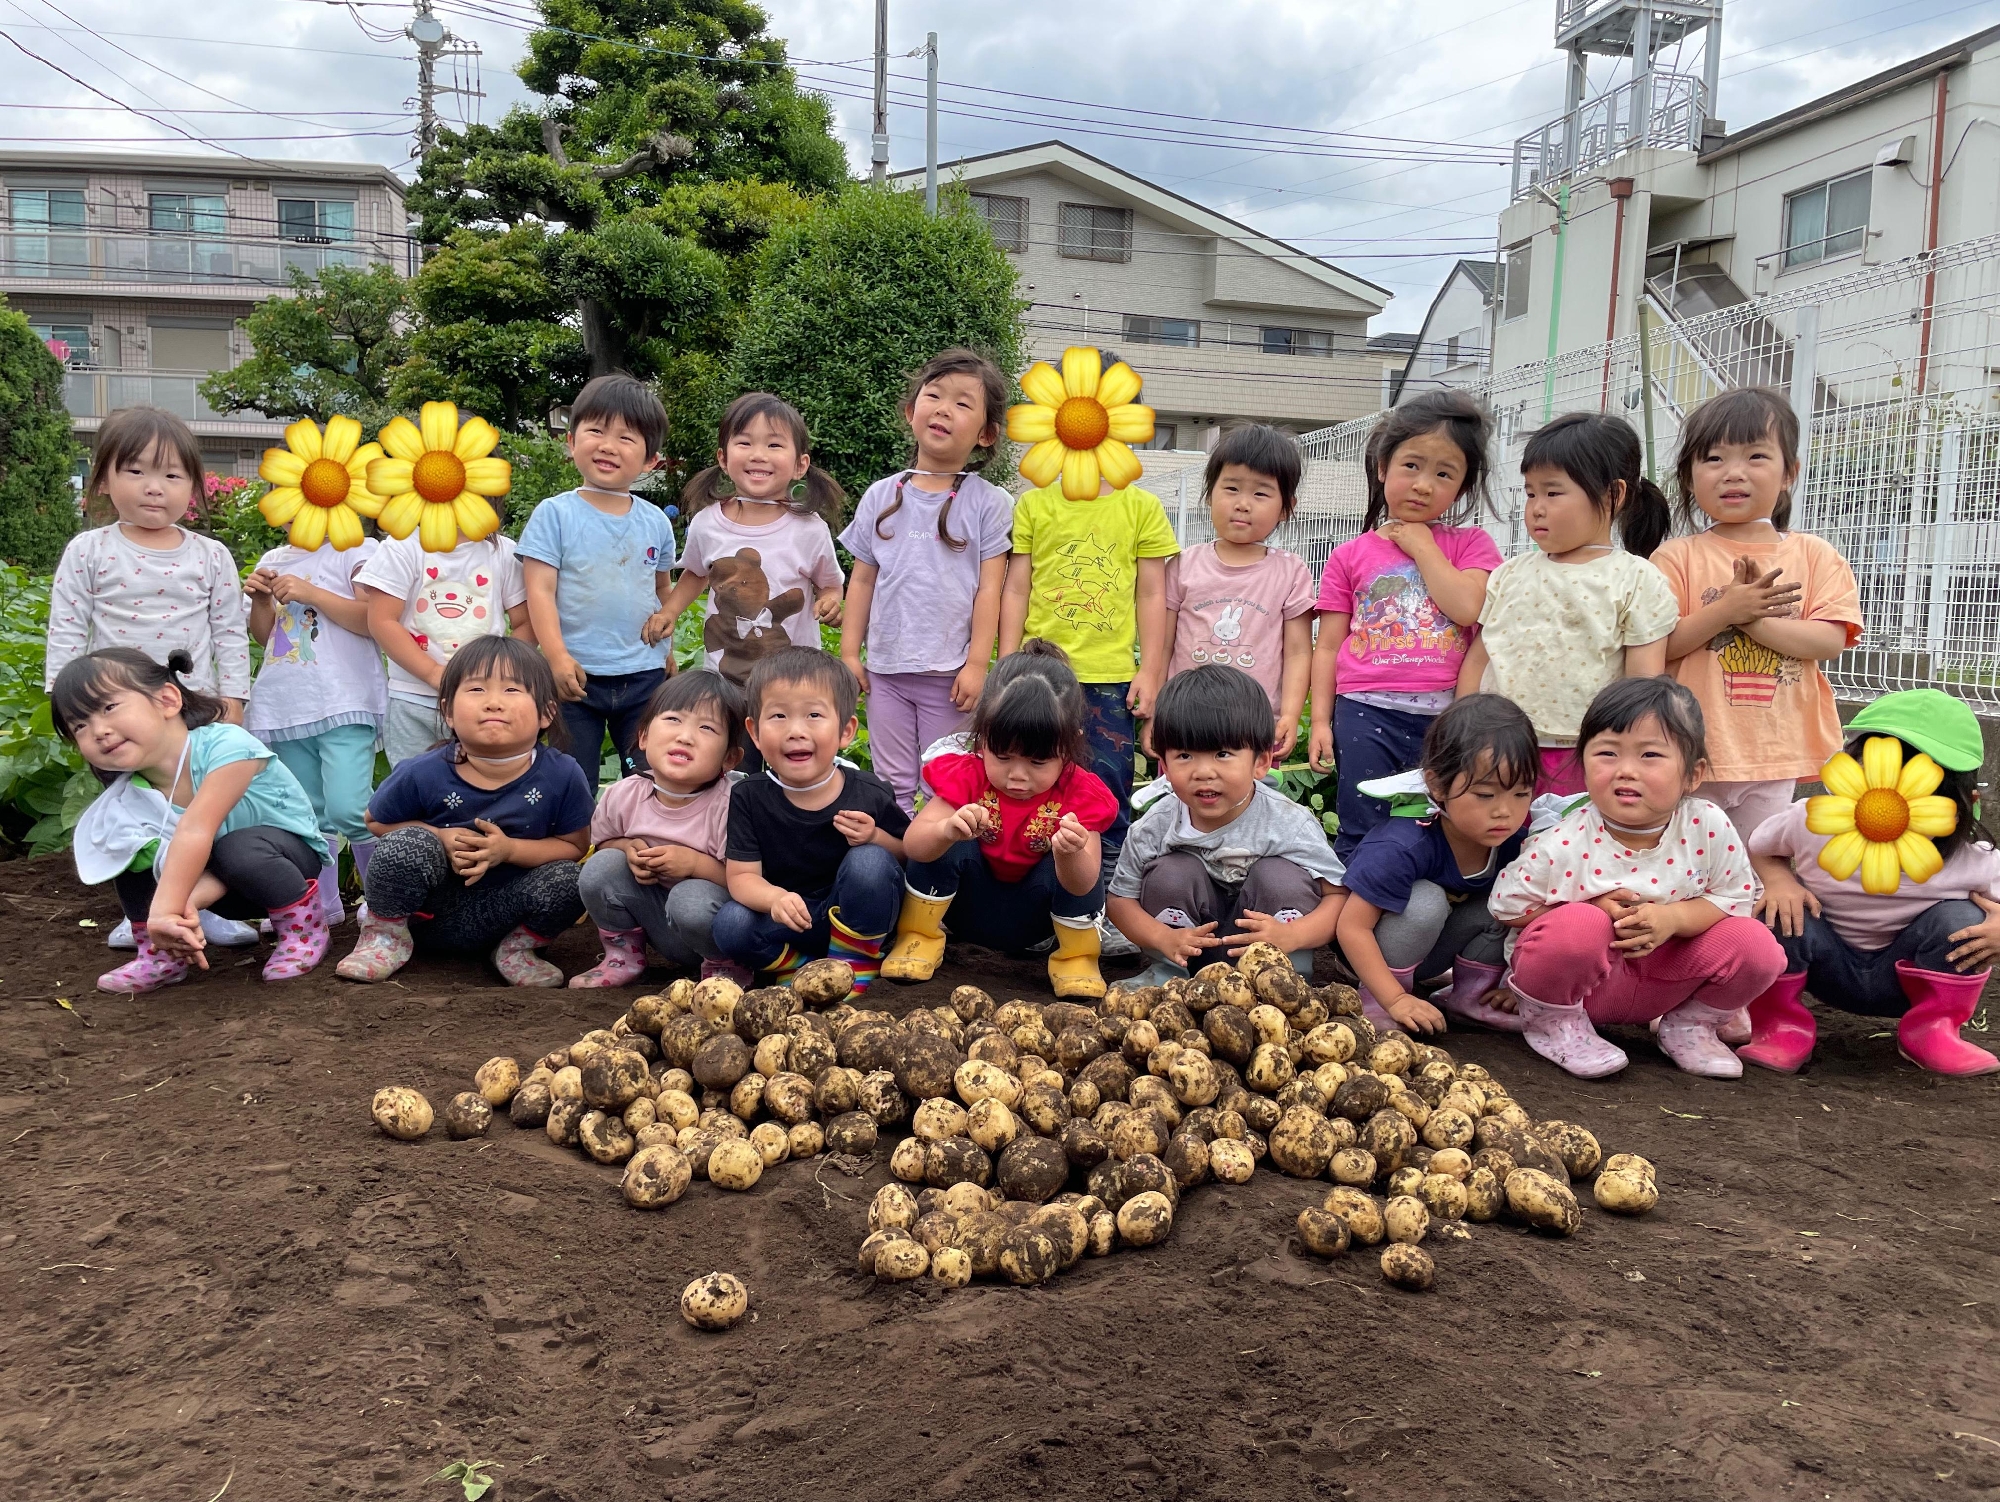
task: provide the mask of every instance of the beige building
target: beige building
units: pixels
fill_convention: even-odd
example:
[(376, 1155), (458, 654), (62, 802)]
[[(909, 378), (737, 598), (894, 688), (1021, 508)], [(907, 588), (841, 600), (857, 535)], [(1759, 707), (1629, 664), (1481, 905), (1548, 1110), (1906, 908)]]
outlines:
[(80, 440), (88, 446), (106, 413), (125, 404), (157, 404), (191, 421), (212, 472), (252, 474), (264, 447), (278, 441), (283, 425), (252, 414), (216, 414), (200, 399), (198, 381), (250, 356), (248, 339), (238, 324), (257, 302), (285, 290), (294, 267), (312, 275), (329, 265), (385, 264), (409, 272), (402, 183), (384, 167), (350, 162), (248, 161), (228, 157), (4, 151), (0, 164), (0, 292), (67, 360), (66, 398)]
[[(1157, 448), (1199, 449), (1210, 445), (1223, 422), (1249, 417), (1298, 433), (1372, 412), (1382, 404), (1384, 358), (1368, 346), (1367, 321), (1389, 301), (1389, 292), (1332, 264), (1277, 241), (1059, 141), (940, 164), (941, 179), (961, 181), (1019, 270), (1033, 357), (1055, 361), (1069, 344), (1092, 343), (1125, 358), (1146, 380), (1142, 399), (1158, 412)], [(920, 185), (922, 172), (899, 174), (899, 186)]]

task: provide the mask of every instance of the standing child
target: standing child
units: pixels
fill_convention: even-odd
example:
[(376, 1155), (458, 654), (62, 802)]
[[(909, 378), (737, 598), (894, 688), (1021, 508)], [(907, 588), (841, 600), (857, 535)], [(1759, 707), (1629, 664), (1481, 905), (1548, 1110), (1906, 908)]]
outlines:
[(730, 897), (714, 918), (715, 945), (744, 968), (784, 981), (805, 961), (822, 955), (844, 960), (853, 968), (857, 991), (865, 991), (880, 969), (882, 950), (897, 913), (902, 888), (901, 837), (910, 825), (887, 784), (871, 774), (837, 764), (834, 758), (857, 734), (858, 682), (839, 659), (816, 649), (789, 647), (761, 661), (752, 673), (747, 697), (751, 734), (764, 759), (763, 775), (750, 775), (733, 789), (730, 800), (726, 869)]
[(1319, 635), (1312, 659), (1310, 758), (1316, 771), (1338, 767), (1336, 850), (1344, 861), (1387, 813), (1386, 806), (1358, 791), (1360, 785), (1416, 766), (1428, 727), (1452, 699), (1471, 643), (1476, 638), (1489, 576), (1502, 564), (1498, 547), (1475, 521), (1485, 494), (1490, 423), (1479, 403), (1460, 391), (1425, 392), (1386, 413), (1371, 434), (1363, 455), (1370, 497), (1360, 535), (1332, 550), (1318, 594)]
[(1718, 1078), (1739, 1077), (1743, 1065), (1716, 1032), (1778, 977), (1786, 961), (1774, 938), (1754, 917), (1755, 880), (1745, 845), (1719, 807), (1692, 795), (1707, 775), (1701, 708), (1688, 690), (1665, 676), (1616, 680), (1595, 697), (1583, 718), (1578, 739), (1589, 802), (1535, 836), (1495, 882), (1488, 908), (1501, 923), (1522, 930), (1512, 941), (1510, 986), (1530, 1048), (1580, 1078), (1599, 1078), (1625, 1067), (1627, 1055), (1595, 1032), (1596, 1023), (1644, 1024), (1658, 1018), (1658, 1046), (1684, 1071)]
[[(137, 994), (180, 982), (192, 964), (208, 969), (200, 911), (208, 907), (234, 918), (269, 918), (279, 941), (261, 972), (268, 981), (304, 976), (324, 958), (331, 936), (319, 910), (316, 879), (326, 859), (317, 817), (292, 773), (246, 730), (223, 721), (223, 702), (181, 682), (190, 665), (186, 653), (176, 648), (164, 666), (131, 647), (99, 649), (64, 666), (51, 690), (55, 727), (111, 785), (79, 823), (75, 847), (81, 875), (98, 881), (111, 874), (136, 943), (138, 958), (98, 978), (100, 990)], [(93, 857), (102, 863), (89, 872), (82, 868)]]
[(1791, 489), (1799, 475), (1799, 421), (1783, 395), (1767, 388), (1738, 388), (1704, 402), (1690, 414), (1682, 430), (1675, 467), (1684, 519), (1692, 528), (1705, 516), (1706, 529), (1665, 541), (1652, 557), (1676, 594), (1681, 617), (1666, 646), (1670, 670), (1703, 704), (1712, 775), (1699, 794), (1725, 809), (1746, 841), (1762, 823), (1790, 805), (1798, 780), (1812, 777), (1842, 743), (1835, 698), (1820, 664), (1858, 642), (1863, 630), (1856, 583), (1850, 567), (1830, 544), (1811, 534), (1790, 531)]
[(881, 973), (892, 980), (929, 980), (944, 956), (946, 915), (955, 938), (1000, 950), (1026, 950), (1054, 939), (1048, 971), (1058, 998), (1098, 998), (1107, 990), (1098, 968), (1103, 882), (1100, 836), (1117, 815), (1110, 792), (1086, 766), (1083, 691), (1058, 647), (1032, 638), (1006, 663), (1021, 663), (1018, 671), (990, 677), (973, 718), (971, 750), (942, 754), (924, 765), (924, 778), (933, 793), (903, 839), (910, 862), (898, 933)]
[(379, 844), (368, 873), (360, 943), (336, 968), (340, 977), (363, 982), (385, 981), (403, 967), (417, 949), (490, 954), (503, 979), (515, 986), (561, 986), (562, 972), (536, 955), (581, 916), (577, 864), (588, 845), (592, 805), (587, 779), (572, 758), (542, 741), (545, 731), (560, 735), (554, 674), (538, 651), (520, 639), (482, 635), (464, 645), (444, 668), (438, 696), (450, 741), (401, 763), (374, 793), (367, 817)]
[(751, 978), (725, 960), (712, 939), (713, 917), (727, 899), (725, 859), (732, 774), (747, 746), (742, 695), (721, 675), (706, 669), (674, 675), (654, 691), (636, 736), (640, 770), (604, 792), (590, 825), (595, 852), (582, 869), (579, 886), (584, 905), (599, 931), (605, 957), (594, 969), (569, 979), (571, 988), (627, 986), (643, 973), (647, 939), (672, 966), (700, 966), (703, 978), (728, 972), (746, 986)]
[[(1524, 519), (1536, 549), (1510, 559), (1491, 577), (1480, 617), (1482, 632), (1468, 652), (1459, 679), (1460, 693), (1495, 692), (1514, 700), (1531, 716), (1542, 748), (1543, 791), (1572, 795), (1585, 789), (1576, 749), (1583, 717), (1599, 691), (1620, 677), (1648, 678), (1665, 672), (1667, 641), (1679, 618), (1678, 604), (1662, 573), (1645, 562), (1665, 539), (1672, 519), (1665, 496), (1641, 471), (1643, 447), (1630, 426), (1616, 417), (1574, 412), (1558, 418), (1530, 437), (1521, 459), (1526, 495)], [(1615, 526), (1624, 551), (1611, 545)]]
[(1166, 564), (1165, 593), (1172, 643), (1169, 676), (1208, 662), (1249, 672), (1265, 690), (1275, 712), (1274, 757), (1281, 760), (1295, 743), (1299, 717), (1304, 708), (1311, 665), (1313, 590), (1308, 567), (1297, 554), (1267, 545), (1266, 540), (1294, 511), (1303, 466), (1296, 441), (1263, 424), (1244, 424), (1226, 430), (1208, 459), (1203, 480), (1216, 540), (1190, 548)]
[(933, 359), (914, 376), (902, 410), (916, 440), (913, 466), (867, 489), (840, 540), (855, 560), (845, 604), (841, 656), (869, 698), (869, 743), (874, 769), (892, 786), (905, 813), (915, 813), (920, 754), (930, 743), (964, 728), (986, 678), (998, 624), (1013, 510), (1013, 498), (975, 472), (997, 444), (1007, 396), (1006, 379), (989, 359), (970, 350), (952, 348)]
[(624, 772), (635, 770), (634, 743), (646, 704), (665, 676), (658, 639), (646, 639), (646, 629), (669, 595), (676, 547), (671, 526), (662, 508), (632, 493), (632, 484), (657, 467), (667, 428), (667, 413), (651, 389), (630, 375), (612, 374), (590, 380), (572, 405), (566, 444), (582, 482), (577, 489), (547, 498), (531, 513), (517, 546), (528, 611), (536, 639), (553, 670), (568, 739), (595, 791), (607, 727)]

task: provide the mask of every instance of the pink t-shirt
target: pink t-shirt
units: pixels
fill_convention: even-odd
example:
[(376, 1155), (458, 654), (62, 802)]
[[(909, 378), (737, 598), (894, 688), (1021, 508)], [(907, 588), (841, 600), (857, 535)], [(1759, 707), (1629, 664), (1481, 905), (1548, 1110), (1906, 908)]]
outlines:
[(1169, 676), (1206, 663), (1237, 667), (1254, 677), (1270, 697), (1275, 711), (1280, 711), (1284, 623), (1312, 612), (1314, 604), (1310, 572), (1303, 559), (1290, 552), (1270, 547), (1263, 558), (1249, 565), (1228, 565), (1219, 559), (1213, 542), (1192, 547), (1167, 562), (1166, 607), (1178, 615)]
[(1887, 947), (1913, 920), (1940, 901), (1968, 899), (1974, 891), (2000, 899), (2000, 853), (1984, 842), (1967, 841), (1959, 846), (1936, 875), (1919, 884), (1902, 873), (1896, 892), (1878, 896), (1863, 892), (1859, 869), (1847, 881), (1837, 881), (1817, 863), (1830, 837), (1812, 834), (1805, 825), (1808, 800), (1795, 802), (1759, 826), (1748, 842), (1752, 855), (1786, 858), (1799, 882), (1820, 901), (1823, 916), (1839, 937), (1858, 950), (1877, 951)]
[[(1338, 546), (1328, 558), (1315, 608), (1321, 612), (1349, 614), (1349, 634), (1337, 656), (1336, 687), (1341, 694), (1376, 692), (1419, 693), (1451, 691), (1477, 627), (1460, 627), (1431, 599), (1415, 561), (1379, 532), (1368, 532)], [(1483, 528), (1431, 525), (1431, 535), (1453, 568), (1491, 572), (1503, 562), (1496, 544)]]
[[(765, 582), (762, 591), (742, 587), (737, 590), (750, 601), (726, 617), (721, 640), (748, 645), (781, 631), (795, 646), (819, 647), (820, 631), (813, 609), (818, 590), (840, 588), (844, 583), (830, 531), (820, 516), (789, 511), (772, 522), (748, 526), (728, 518), (721, 503), (699, 510), (688, 524), (681, 560), (683, 568), (703, 577), (714, 576), (716, 561), (731, 557), (760, 571)], [(710, 647), (707, 665), (734, 679), (747, 678), (748, 664), (763, 652)], [(714, 585), (709, 592), (705, 619), (719, 614)], [(743, 657), (741, 674), (728, 671)]]
[(727, 776), (688, 803), (673, 807), (657, 795), (654, 783), (645, 775), (637, 774), (623, 778), (603, 793), (590, 823), (593, 844), (616, 838), (641, 838), (652, 844), (677, 844), (720, 860), (724, 859), (732, 778)]

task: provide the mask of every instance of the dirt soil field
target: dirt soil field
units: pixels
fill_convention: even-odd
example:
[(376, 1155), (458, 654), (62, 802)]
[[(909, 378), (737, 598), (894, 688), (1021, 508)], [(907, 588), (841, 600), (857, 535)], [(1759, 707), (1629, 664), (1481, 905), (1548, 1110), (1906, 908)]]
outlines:
[[(874, 1286), (852, 1270), (869, 1196), (886, 1179), (887, 1146), (860, 1179), (822, 1159), (775, 1168), (746, 1196), (697, 1185), (665, 1213), (628, 1210), (605, 1169), (503, 1119), (485, 1141), (391, 1143), (370, 1125), (367, 1099), (384, 1082), (420, 1086), (439, 1107), (490, 1054), (533, 1057), (613, 1018), (635, 992), (509, 991), (478, 967), (418, 963), (395, 984), (362, 989), (331, 974), (267, 987), (248, 958), (149, 999), (94, 994), (115, 907), (51, 860), (0, 866), (0, 1222), (0, 1498), (237, 1499), (459, 1497), (435, 1472), (459, 1458), (495, 1461), (502, 1502), (918, 1497), (1857, 1499), (1980, 1497), (2000, 1490), (2000, 1364), (1995, 1351), (1999, 1080), (1940, 1082), (1901, 1062), (1877, 1024), (1831, 1021), (1809, 1073), (1712, 1085), (1679, 1074), (1636, 1035), (1631, 1069), (1608, 1083), (1575, 1083), (1506, 1038), (1452, 1035), (1449, 1047), (1490, 1067), (1534, 1114), (1572, 1118), (1660, 1165), (1662, 1205), (1636, 1222), (1587, 1210), (1579, 1235), (1552, 1242), (1497, 1223), (1437, 1252), (1438, 1288), (1418, 1296), (1385, 1285), (1370, 1254), (1321, 1263), (1287, 1249), (1295, 1214), (1326, 1190), (1262, 1168), (1248, 1186), (1192, 1190), (1167, 1245), (1085, 1263), (1043, 1288)], [(680, 1288), (709, 1269), (735, 1270), (752, 1289), (753, 1317), (721, 1336), (692, 1332), (675, 1312)], [(1000, 959), (877, 995), (897, 1011), (972, 980), (999, 995), (1045, 996), (1033, 966)], [(593, 943), (579, 928), (553, 952), (570, 972), (588, 964)]]

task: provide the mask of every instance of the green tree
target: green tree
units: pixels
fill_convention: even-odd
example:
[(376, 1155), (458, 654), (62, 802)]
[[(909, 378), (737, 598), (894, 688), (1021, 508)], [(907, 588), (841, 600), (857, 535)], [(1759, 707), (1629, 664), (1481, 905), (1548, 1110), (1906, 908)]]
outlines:
[(64, 367), (29, 326), (27, 319), (0, 300), (0, 559), (37, 571), (51, 570), (81, 521), (71, 476), (78, 452), (63, 397)]
[(764, 251), (750, 307), (736, 341), (730, 369), (734, 389), (772, 391), (797, 405), (813, 431), (815, 456), (852, 494), (907, 462), (912, 440), (900, 409), (909, 375), (948, 346), (968, 346), (986, 352), (1010, 377), (1021, 368), (1025, 302), (1018, 296), (1016, 272), (962, 192), (945, 194), (937, 217), (926, 214), (920, 194), (856, 185), (803, 222), (775, 234)]
[(387, 266), (364, 268), (328, 266), (314, 279), (293, 268), (291, 296), (273, 296), (258, 304), (243, 322), (256, 353), (242, 364), (204, 379), (201, 389), (210, 406), (220, 411), (254, 410), (284, 421), (306, 416), (322, 423), (335, 414), (355, 416), (370, 432), (397, 411), (390, 392), (392, 379), (409, 354), (410, 285)]

